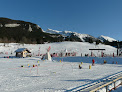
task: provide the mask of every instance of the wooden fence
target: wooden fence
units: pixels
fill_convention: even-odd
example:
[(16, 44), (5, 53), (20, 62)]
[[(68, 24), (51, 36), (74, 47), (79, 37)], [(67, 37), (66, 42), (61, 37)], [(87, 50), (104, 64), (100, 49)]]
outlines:
[(109, 82), (98, 87), (90, 91), (91, 92), (96, 92), (101, 89), (104, 88), (106, 88), (106, 92), (109, 92), (112, 90), (109, 91), (108, 89), (108, 86), (113, 83), (114, 83), (114, 85), (113, 89), (117, 89), (115, 88), (119, 85), (116, 85), (116, 81), (120, 80), (121, 81), (120, 85), (122, 85), (122, 76), (118, 78), (116, 78), (116, 79)]

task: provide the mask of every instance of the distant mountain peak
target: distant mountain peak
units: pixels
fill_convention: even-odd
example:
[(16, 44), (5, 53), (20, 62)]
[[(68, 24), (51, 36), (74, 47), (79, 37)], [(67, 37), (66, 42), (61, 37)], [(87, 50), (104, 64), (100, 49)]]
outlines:
[(106, 36), (102, 35), (97, 38), (103, 42), (106, 41), (112, 42), (115, 41), (118, 41), (113, 38)]

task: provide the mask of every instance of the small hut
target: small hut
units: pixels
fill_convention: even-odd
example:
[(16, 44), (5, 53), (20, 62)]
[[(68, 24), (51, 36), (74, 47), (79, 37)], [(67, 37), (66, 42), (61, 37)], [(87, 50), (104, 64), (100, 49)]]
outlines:
[(29, 53), (32, 53), (26, 48), (20, 48), (15, 51), (16, 53), (16, 57), (25, 57), (30, 56)]

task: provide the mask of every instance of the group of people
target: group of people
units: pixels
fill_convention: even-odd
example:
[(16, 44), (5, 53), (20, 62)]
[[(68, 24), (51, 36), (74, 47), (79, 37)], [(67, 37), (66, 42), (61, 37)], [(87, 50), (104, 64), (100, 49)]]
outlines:
[[(93, 58), (92, 60), (92, 66), (96, 65), (95, 64), (95, 60)], [(82, 67), (80, 63), (79, 65), (79, 69), (82, 69)]]
[[(93, 58), (92, 60), (92, 66), (96, 65), (95, 64), (95, 60)], [(108, 62), (105, 60), (104, 59), (103, 64), (106, 64)]]
[[(94, 66), (96, 62), (94, 61), (96, 60), (92, 59), (92, 66)], [(104, 59), (103, 64), (106, 64), (108, 62), (105, 60)], [(79, 65), (79, 69), (82, 69), (82, 67), (80, 63)], [(113, 60), (112, 64), (115, 64), (113, 63), (118, 64), (117, 60), (115, 63)]]

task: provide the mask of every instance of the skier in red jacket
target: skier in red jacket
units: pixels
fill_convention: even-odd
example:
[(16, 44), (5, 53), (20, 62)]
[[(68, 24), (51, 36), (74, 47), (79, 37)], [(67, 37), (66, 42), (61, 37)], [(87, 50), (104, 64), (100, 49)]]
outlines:
[(95, 64), (95, 60), (93, 58), (92, 60), (92, 66), (96, 65)]

